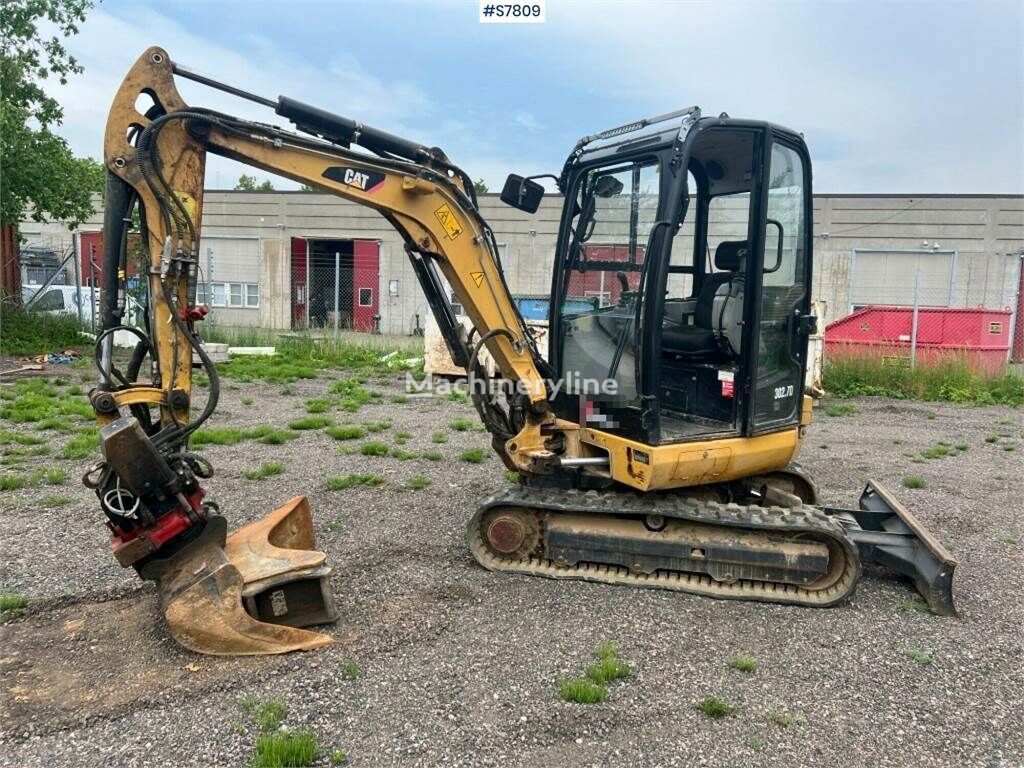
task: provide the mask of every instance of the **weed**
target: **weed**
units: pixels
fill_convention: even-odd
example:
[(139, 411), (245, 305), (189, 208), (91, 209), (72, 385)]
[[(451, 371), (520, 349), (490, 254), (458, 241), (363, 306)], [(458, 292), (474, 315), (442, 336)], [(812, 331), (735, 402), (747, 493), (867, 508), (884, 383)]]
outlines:
[(855, 406), (851, 404), (831, 404), (826, 407), (825, 412), (828, 417), (842, 417), (856, 414), (857, 410)]
[(45, 439), (37, 436), (4, 430), (0, 430), (0, 444), (5, 445), (13, 443), (21, 445), (41, 445), (46, 443)]
[(955, 449), (962, 452), (969, 450), (969, 444), (965, 442), (961, 441), (954, 445)]
[(3, 333), (0, 337), (0, 354), (21, 356), (26, 355), (37, 355), (52, 351), (80, 346), (83, 340), (79, 334), (80, 326), (76, 318), (65, 315), (53, 315), (42, 312), (35, 312), (5, 302), (3, 308)]
[(618, 657), (620, 650), (617, 642), (613, 641), (602, 641), (595, 649), (594, 656), (599, 659), (613, 659)]
[(371, 441), (362, 445), (359, 451), (366, 456), (387, 456), (390, 451), (390, 449), (388, 445), (384, 443), (375, 441)]
[(288, 441), (298, 437), (298, 432), (280, 429), (270, 428), (271, 429), (262, 430), (257, 438), (258, 442), (270, 445), (280, 445)]
[(413, 490), (421, 490), (426, 488), (431, 485), (432, 482), (430, 478), (421, 474), (417, 474), (407, 480), (407, 487)]
[(470, 463), (478, 464), (483, 462), (487, 458), (487, 454), (485, 450), (481, 448), (470, 448), (463, 451), (460, 456), (461, 460)]
[(397, 445), (402, 445), (412, 437), (412, 433), (401, 431), (394, 434), (394, 438)]
[(351, 474), (342, 476), (331, 476), (326, 479), (326, 485), (329, 491), (337, 491), (360, 485), (372, 487), (381, 486), (384, 482), (384, 478), (378, 475), (368, 474)]
[(452, 430), (457, 431), (467, 431), (472, 428), (475, 422), (469, 418), (459, 418), (452, 420), (449, 425)]
[(75, 460), (86, 458), (94, 454), (99, 447), (99, 434), (98, 429), (92, 429), (73, 438), (64, 447), (61, 452), (61, 457), (66, 459)]
[(440, 432), (435, 432), (432, 436), (432, 442), (436, 444), (443, 444), (448, 442), (448, 437), (444, 433)]
[(1015, 450), (1016, 446), (1013, 444), (1006, 444), (1002, 446), (1002, 449), (1007, 452), (1011, 452)]
[(733, 669), (747, 673), (755, 672), (757, 666), (757, 662), (755, 658), (744, 654), (739, 654), (728, 660), (728, 666)]
[(0, 475), (0, 491), (4, 491), (17, 490), (25, 487), (28, 483), (28, 479), (22, 475), (11, 474)]
[(258, 735), (256, 742), (256, 750), (251, 762), (252, 768), (291, 768), (311, 765), (319, 757), (319, 748), (316, 736), (310, 729), (302, 729), (294, 732), (280, 731)]
[(614, 656), (600, 658), (599, 662), (588, 667), (585, 672), (585, 676), (597, 684), (602, 685), (612, 681), (627, 678), (633, 673), (627, 662)]
[(7, 593), (0, 593), (0, 618), (4, 619), (17, 618), (23, 613), (28, 604), (28, 599), (22, 595)]
[(395, 404), (406, 404), (409, 402), (409, 398), (404, 395), (395, 395), (390, 398), (390, 401)]
[(330, 754), (330, 762), (332, 766), (341, 766), (347, 759), (347, 754), (344, 750), (336, 749)]
[(242, 405), (247, 406), (252, 406), (254, 401), (252, 397), (242, 397), (240, 401)]
[(281, 388), (280, 393), (283, 396), (293, 396), (297, 393), (295, 387), (291, 383), (287, 383)]
[(998, 442), (999, 438), (999, 434), (988, 434), (984, 439), (985, 442), (990, 444)]
[(222, 427), (218, 428), (200, 428), (190, 436), (190, 445), (193, 447), (198, 447), (206, 445), (234, 445), (241, 441), (246, 435), (241, 429), (230, 427)]
[(999, 538), (999, 542), (1006, 545), (1010, 546), (1014, 546), (1018, 543), (1017, 539), (1011, 536), (1004, 536)]
[(937, 414), (933, 411), (928, 411), (925, 413), (926, 419), (930, 420), (934, 420), (937, 416)]
[(922, 477), (915, 475), (911, 475), (903, 478), (902, 485), (909, 489), (920, 489), (925, 487), (925, 481)]
[(338, 453), (342, 455), (354, 455), (357, 451), (350, 445), (341, 445), (338, 449)]
[(768, 718), (771, 722), (783, 728), (788, 728), (795, 720), (795, 718), (787, 712), (783, 710), (774, 710), (768, 714)]
[(820, 449), (825, 450), (829, 449), (829, 444), (825, 443), (819, 445)]
[(245, 478), (251, 480), (260, 480), (281, 474), (285, 471), (285, 467), (281, 463), (275, 462), (269, 462), (262, 464), (258, 469), (244, 470), (242, 473)]
[(312, 414), (318, 414), (327, 412), (331, 407), (332, 403), (329, 399), (323, 398), (307, 399), (305, 406), (307, 413)]
[(446, 399), (453, 402), (462, 403), (469, 403), (469, 396), (465, 393), (453, 389), (447, 396)]
[(265, 732), (269, 732), (277, 730), (287, 713), (287, 708), (283, 700), (279, 698), (273, 698), (255, 706), (250, 713), (254, 721), (261, 731)]
[(727, 700), (716, 696), (708, 696), (701, 700), (695, 707), (706, 716), (713, 719), (720, 719), (735, 713), (735, 707), (730, 704)]
[(239, 699), (239, 707), (251, 717), (253, 716), (258, 705), (257, 699), (252, 694), (248, 694)]
[(366, 430), (360, 426), (350, 425), (343, 425), (341, 426), (330, 427), (325, 430), (325, 433), (336, 440), (349, 440), (363, 438), (366, 434)]
[(74, 499), (72, 497), (60, 495), (47, 495), (42, 498), (41, 501), (42, 506), (49, 508), (61, 507), (71, 503)]
[(388, 454), (393, 458), (404, 461), (413, 459), (417, 456), (415, 453), (399, 448), (392, 448)]
[(328, 391), (341, 396), (340, 404), (343, 409), (350, 412), (355, 412), (372, 400), (375, 396), (380, 397), (379, 393), (372, 392), (363, 387), (360, 378), (347, 378), (336, 381), (330, 386)]
[(512, 484), (518, 484), (520, 480), (520, 476), (517, 471), (507, 470), (505, 474), (506, 481)]
[(923, 666), (930, 665), (934, 659), (930, 653), (916, 649), (906, 649), (905, 655), (917, 663)]
[(422, 453), (421, 456), (423, 458), (430, 461), (440, 461), (443, 459), (443, 455), (440, 451), (434, 450), (427, 450)]
[(52, 485), (62, 485), (66, 482), (68, 475), (67, 469), (53, 467), (45, 470), (43, 476), (47, 484)]
[(333, 424), (333, 420), (328, 417), (316, 415), (312, 415), (289, 422), (288, 427), (294, 430), (316, 430)]
[(197, 373), (193, 375), (192, 379), (194, 386), (202, 388), (208, 388), (210, 384), (209, 377), (204, 373)]
[(67, 431), (71, 429), (70, 422), (66, 419), (55, 417), (48, 417), (35, 423), (35, 428), (40, 431), (49, 430)]
[(954, 449), (949, 445), (941, 442), (936, 445), (926, 449), (921, 452), (922, 458), (931, 459), (942, 458), (951, 455), (955, 453)]
[(916, 598), (898, 600), (895, 606), (897, 610), (904, 612), (916, 612), (920, 613), (931, 614), (932, 612), (928, 605), (923, 600)]
[(996, 423), (1002, 426), (1009, 426), (1014, 425), (1015, 421), (1011, 418), (1000, 418)]
[(359, 666), (353, 661), (347, 661), (341, 666), (342, 673), (348, 680), (354, 680), (358, 678), (360, 674)]
[(383, 421), (368, 422), (363, 425), (368, 432), (377, 433), (390, 429), (392, 423), (388, 420), (381, 420)]
[(753, 735), (748, 741), (748, 745), (756, 752), (762, 751), (766, 745), (766, 741), (761, 735)]
[(586, 677), (565, 679), (559, 685), (559, 696), (564, 700), (584, 704), (602, 703), (607, 695), (607, 689), (603, 686)]

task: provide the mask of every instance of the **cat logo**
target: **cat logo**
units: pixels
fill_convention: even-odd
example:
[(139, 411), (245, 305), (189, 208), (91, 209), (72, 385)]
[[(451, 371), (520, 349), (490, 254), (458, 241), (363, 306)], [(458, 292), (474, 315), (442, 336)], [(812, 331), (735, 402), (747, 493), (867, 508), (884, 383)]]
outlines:
[(385, 179), (385, 174), (373, 170), (349, 167), (329, 167), (321, 174), (325, 178), (368, 193), (373, 193), (382, 185)]

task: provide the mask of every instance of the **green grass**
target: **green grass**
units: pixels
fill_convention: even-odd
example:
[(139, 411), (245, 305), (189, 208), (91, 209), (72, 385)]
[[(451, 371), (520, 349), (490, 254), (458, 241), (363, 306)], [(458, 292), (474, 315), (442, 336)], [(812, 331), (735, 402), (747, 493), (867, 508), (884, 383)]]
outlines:
[(923, 666), (931, 665), (933, 658), (930, 653), (917, 649), (906, 649), (905, 655), (917, 663)]
[(47, 495), (42, 498), (40, 502), (43, 507), (50, 508), (55, 508), (68, 505), (74, 501), (72, 497), (61, 495)]
[(603, 657), (597, 663), (587, 667), (584, 674), (587, 678), (600, 685), (629, 677), (632, 673), (630, 665), (625, 661), (616, 657)]
[(564, 679), (559, 686), (559, 696), (564, 700), (584, 704), (602, 703), (607, 697), (607, 689), (603, 686), (586, 677)]
[(984, 439), (985, 442), (991, 444), (998, 442), (1000, 438), (999, 434), (988, 434)]
[(4, 474), (0, 476), (0, 491), (8, 491), (22, 489), (28, 485), (28, 478), (22, 475), (14, 474)]
[(330, 758), (330, 764), (333, 766), (341, 766), (347, 759), (347, 754), (344, 750), (336, 749), (332, 751)]
[(245, 436), (243, 430), (232, 427), (221, 427), (217, 428), (207, 427), (199, 429), (190, 436), (190, 446), (195, 447), (199, 447), (207, 445), (234, 445), (241, 441)]
[(326, 428), (325, 433), (334, 439), (340, 441), (347, 440), (360, 439), (366, 435), (366, 431), (363, 427), (352, 425), (343, 425)]
[(520, 475), (518, 471), (506, 470), (505, 475), (506, 481), (512, 484), (518, 484), (520, 481)]
[(323, 428), (333, 424), (333, 420), (328, 417), (316, 415), (312, 415), (303, 418), (294, 420), (289, 422), (288, 427), (294, 430), (314, 430)]
[(432, 436), (432, 442), (436, 444), (443, 444), (448, 442), (448, 437), (444, 433), (440, 432), (435, 432)]
[(409, 401), (409, 397), (404, 395), (395, 395), (390, 398), (390, 402), (397, 404), (407, 404)]
[(255, 469), (243, 470), (242, 474), (246, 479), (253, 480), (261, 480), (270, 477), (282, 474), (285, 470), (285, 466), (278, 462), (268, 462)]
[(487, 452), (481, 448), (470, 448), (463, 451), (460, 456), (461, 460), (470, 463), (478, 464), (483, 462), (487, 457)]
[(354, 680), (358, 678), (360, 674), (360, 670), (356, 662), (350, 660), (343, 663), (341, 667), (341, 670), (344, 677), (350, 680)]
[(730, 659), (727, 663), (728, 667), (746, 673), (750, 673), (755, 671), (757, 667), (757, 662), (755, 658), (748, 655), (738, 654)]
[(242, 405), (247, 406), (252, 406), (254, 402), (253, 398), (249, 397), (242, 397), (240, 401)]
[(287, 383), (282, 387), (280, 391), (280, 395), (285, 396), (293, 396), (297, 394), (297, 390), (295, 388), (291, 383)]
[(392, 422), (388, 420), (379, 420), (381, 421), (369, 422), (364, 423), (363, 425), (368, 432), (375, 433), (383, 432), (391, 428)]
[(1005, 545), (1011, 546), (1015, 546), (1018, 542), (1017, 538), (1010, 536), (1003, 536), (999, 538), (999, 542)]
[(328, 389), (329, 392), (340, 396), (339, 406), (343, 409), (350, 412), (357, 412), (362, 406), (367, 404), (381, 395), (362, 386), (362, 380), (358, 378), (347, 378), (333, 382)]
[(1007, 452), (1011, 452), (1015, 450), (1016, 446), (1013, 444), (1004, 444), (1002, 447), (1003, 450)]
[(313, 731), (307, 728), (294, 731), (279, 731), (258, 735), (256, 742), (255, 751), (250, 764), (253, 768), (299, 768), (311, 765), (316, 761), (320, 753), (317, 739)]
[(252, 432), (259, 443), (271, 445), (281, 445), (288, 441), (298, 437), (298, 432), (288, 430), (273, 428), (268, 428), (264, 429), (258, 428)]
[(43, 477), (48, 485), (63, 485), (67, 482), (68, 472), (66, 469), (53, 467), (45, 470)]
[(735, 712), (735, 707), (723, 698), (715, 696), (708, 696), (697, 703), (696, 709), (708, 717), (714, 719), (719, 719), (729, 716)]
[(0, 593), (0, 619), (8, 619), (20, 617), (28, 605), (28, 599), (21, 595), (10, 593)]
[(476, 422), (470, 419), (460, 417), (451, 421), (449, 425), (452, 430), (461, 432), (470, 430)]
[(926, 459), (936, 459), (956, 454), (956, 450), (948, 443), (940, 442), (939, 443), (920, 452), (921, 456)]
[(794, 723), (796, 719), (794, 716), (783, 710), (774, 710), (768, 714), (769, 721), (783, 728), (787, 728)]
[(840, 397), (875, 395), (898, 398), (986, 405), (1024, 405), (1024, 377), (1008, 373), (989, 376), (974, 370), (966, 358), (953, 356), (934, 363), (918, 365), (913, 371), (908, 367), (887, 365), (880, 359), (845, 357), (833, 355), (825, 364), (823, 372), (824, 389)]
[(379, 475), (334, 475), (326, 479), (328, 490), (343, 490), (358, 485), (369, 485), (372, 487), (384, 484), (384, 478)]
[(21, 356), (28, 355), (34, 356), (83, 346), (88, 341), (79, 335), (80, 327), (75, 317), (27, 311), (19, 305), (4, 302), (0, 308), (2, 318), (3, 332), (0, 336), (0, 354)]
[(35, 428), (39, 431), (49, 430), (68, 431), (71, 429), (71, 424), (66, 418), (54, 417), (47, 417), (35, 423)]
[(409, 460), (417, 458), (417, 454), (398, 447), (390, 449), (389, 455), (393, 458), (403, 461)]
[(394, 434), (395, 443), (400, 445), (403, 444), (414, 436), (410, 433), (405, 431), (401, 431)]
[(100, 445), (98, 429), (93, 429), (73, 437), (61, 450), (60, 456), (65, 459), (72, 460), (77, 460), (86, 458), (96, 454)]
[(25, 446), (38, 445), (42, 445), (47, 442), (44, 438), (33, 435), (6, 430), (0, 430), (0, 445), (16, 444)]
[(932, 612), (927, 603), (919, 598), (900, 599), (895, 605), (896, 609), (902, 612), (914, 612), (927, 614), (931, 614)]
[(831, 404), (826, 406), (825, 411), (826, 415), (830, 417), (840, 417), (857, 414), (857, 409), (853, 404), (843, 404)]
[(915, 475), (910, 475), (903, 478), (902, 483), (905, 488), (912, 489), (920, 489), (924, 488), (926, 484), (924, 479), (922, 477)]
[(314, 398), (306, 401), (305, 406), (307, 413), (312, 414), (319, 414), (328, 412), (332, 405), (332, 401), (325, 398)]
[(377, 441), (372, 441), (366, 443), (361, 446), (360, 451), (361, 454), (367, 456), (387, 456), (390, 451), (390, 447), (385, 443)]
[(443, 455), (440, 451), (434, 450), (428, 450), (421, 453), (421, 458), (434, 462), (443, 460)]
[(422, 474), (418, 474), (413, 476), (407, 481), (406, 486), (413, 490), (421, 490), (430, 486), (432, 482), (430, 478)]

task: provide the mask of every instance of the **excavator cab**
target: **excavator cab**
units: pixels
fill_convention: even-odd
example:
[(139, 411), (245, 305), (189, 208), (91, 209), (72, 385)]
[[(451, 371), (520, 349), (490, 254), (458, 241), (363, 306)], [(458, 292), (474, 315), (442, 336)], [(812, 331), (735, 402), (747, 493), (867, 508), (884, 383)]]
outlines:
[(700, 118), (689, 110), (681, 121), (643, 135), (588, 146), (571, 160), (564, 177), (566, 199), (552, 280), (551, 365), (565, 384), (553, 402), (560, 417), (650, 445), (763, 434), (795, 427), (801, 418), (807, 338), (814, 325), (809, 313), (811, 264), (810, 167), (806, 146), (798, 134), (767, 123), (726, 118)]

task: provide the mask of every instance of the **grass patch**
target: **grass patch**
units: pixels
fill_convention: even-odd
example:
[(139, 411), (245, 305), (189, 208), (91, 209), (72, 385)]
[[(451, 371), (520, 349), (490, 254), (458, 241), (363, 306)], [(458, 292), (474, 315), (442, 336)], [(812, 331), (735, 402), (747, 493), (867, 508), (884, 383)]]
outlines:
[(735, 711), (735, 707), (730, 704), (727, 700), (716, 696), (708, 696), (696, 704), (696, 709), (706, 716), (713, 719), (720, 719), (732, 715)]
[(1014, 546), (1018, 543), (1017, 539), (1011, 536), (1004, 536), (999, 538), (999, 542), (1005, 545)]
[(795, 722), (795, 718), (787, 712), (783, 710), (774, 710), (768, 714), (769, 721), (783, 728), (787, 728)]
[(406, 483), (407, 487), (413, 490), (421, 490), (429, 487), (432, 483), (430, 478), (422, 474), (418, 474), (411, 477)]
[(255, 768), (297, 768), (311, 765), (319, 756), (319, 746), (315, 734), (308, 728), (292, 732), (286, 731), (278, 731), (259, 735), (256, 740), (255, 753), (250, 764)]
[(242, 397), (240, 401), (243, 406), (252, 406), (254, 402), (253, 398), (249, 397)]
[(390, 451), (390, 447), (386, 443), (375, 441), (365, 443), (361, 446), (360, 451), (361, 454), (367, 456), (387, 456)]
[(926, 666), (932, 664), (933, 658), (930, 653), (917, 649), (908, 649), (904, 652), (906, 656), (922, 666)]
[(413, 435), (411, 433), (404, 431), (399, 432), (395, 433), (394, 437), (396, 444), (401, 445), (408, 441)]
[(83, 346), (84, 339), (79, 334), (81, 327), (74, 317), (29, 311), (18, 305), (4, 302), (0, 311), (3, 323), (3, 332), (0, 336), (0, 354), (21, 356), (26, 355), (38, 355)]
[(392, 448), (389, 453), (390, 457), (403, 461), (410, 460), (416, 458), (417, 454), (414, 453), (401, 448)]
[(286, 384), (281, 388), (280, 393), (283, 396), (293, 396), (297, 394), (297, 391), (293, 385), (289, 383), (290, 384)]
[(757, 662), (755, 658), (744, 654), (738, 654), (730, 659), (727, 663), (728, 667), (745, 673), (751, 673), (755, 671), (757, 667)]
[(385, 431), (391, 428), (392, 422), (388, 420), (380, 420), (382, 421), (367, 422), (363, 424), (364, 428), (369, 432), (373, 433), (377, 433)]
[(28, 605), (28, 599), (21, 595), (10, 593), (0, 593), (0, 619), (4, 620), (16, 618), (23, 614)]
[(469, 463), (478, 464), (483, 462), (487, 457), (487, 452), (481, 448), (470, 448), (463, 451), (460, 456), (461, 460)]
[(1015, 450), (1016, 446), (1013, 444), (1006, 444), (1002, 446), (1003, 451), (1011, 452)]
[(448, 442), (448, 438), (444, 433), (440, 432), (435, 432), (432, 436), (432, 442), (436, 444), (443, 444)]
[(274, 445), (281, 445), (288, 441), (298, 437), (298, 432), (283, 429), (271, 428), (257, 428), (246, 434), (247, 437), (251, 435), (255, 437), (257, 441), (263, 444)]
[(332, 404), (331, 400), (324, 398), (316, 398), (307, 400), (305, 406), (307, 413), (312, 414), (318, 414), (325, 413), (330, 410)]
[(190, 446), (197, 447), (208, 445), (234, 445), (241, 441), (245, 436), (243, 430), (231, 427), (209, 428), (204, 427), (199, 429), (190, 436)]
[(955, 450), (950, 444), (942, 442), (939, 443), (922, 451), (921, 456), (926, 459), (936, 459), (956, 454)]
[(0, 491), (8, 491), (21, 489), (27, 486), (29, 480), (25, 476), (16, 474), (5, 474), (0, 476)]
[(632, 673), (629, 663), (614, 656), (601, 658), (597, 663), (590, 666), (585, 670), (585, 676), (597, 684), (602, 685), (613, 681), (628, 678)]
[(431, 461), (439, 461), (443, 460), (443, 455), (440, 451), (434, 450), (428, 450), (421, 453), (421, 458)]
[(831, 404), (825, 407), (825, 414), (830, 417), (841, 417), (857, 414), (857, 408), (851, 404)]
[(63, 448), (60, 455), (62, 458), (70, 460), (79, 460), (94, 455), (99, 448), (100, 442), (98, 429), (93, 428), (71, 439)]
[(53, 467), (54, 468), (49, 468), (44, 471), (43, 478), (48, 485), (63, 485), (67, 482), (68, 472), (66, 469)]
[(823, 371), (824, 389), (841, 397), (872, 395), (909, 399), (990, 405), (1000, 404), (1018, 406), (1024, 404), (1024, 378), (1010, 373), (989, 376), (974, 370), (965, 357), (953, 356), (931, 364), (920, 364), (913, 371), (908, 367), (885, 365), (881, 359), (842, 357), (833, 355), (826, 363)]
[(330, 764), (333, 766), (341, 766), (347, 759), (347, 754), (344, 750), (336, 749), (330, 754)]
[(512, 484), (518, 484), (520, 480), (520, 475), (518, 471), (507, 470), (505, 474), (506, 481)]
[(347, 440), (360, 439), (366, 435), (366, 431), (363, 427), (352, 425), (343, 425), (326, 428), (325, 433), (334, 439), (340, 441)]
[(604, 702), (607, 695), (607, 689), (603, 686), (586, 677), (564, 679), (559, 686), (559, 695), (563, 700), (583, 704), (592, 704)]
[(316, 415), (312, 415), (289, 422), (288, 427), (293, 430), (314, 430), (323, 428), (333, 424), (333, 420), (328, 417)]
[(920, 489), (924, 488), (926, 484), (924, 479), (922, 477), (915, 475), (911, 475), (903, 478), (902, 483), (905, 488), (912, 489)]
[(405, 395), (395, 395), (390, 398), (390, 402), (397, 404), (407, 404), (409, 401), (409, 397)]
[(0, 445), (16, 444), (26, 446), (41, 445), (46, 443), (46, 439), (33, 435), (6, 430), (0, 430)]
[(270, 477), (282, 474), (285, 470), (285, 466), (278, 462), (268, 462), (255, 469), (243, 470), (242, 474), (246, 479), (253, 480), (261, 480)]
[(327, 478), (327, 490), (342, 490), (359, 485), (369, 485), (373, 487), (384, 484), (384, 478), (379, 475), (334, 475)]
[(341, 670), (344, 677), (350, 680), (354, 680), (358, 678), (360, 674), (359, 666), (353, 661), (347, 661), (341, 665)]
[(471, 419), (459, 417), (451, 421), (449, 425), (452, 430), (462, 432), (470, 430), (474, 426), (475, 422)]
[(47, 495), (42, 498), (40, 502), (44, 507), (51, 508), (55, 508), (65, 506), (73, 502), (75, 500), (71, 497), (62, 495)]
[(756, 752), (762, 751), (766, 745), (766, 740), (760, 735), (754, 735), (747, 741), (750, 748)]
[(355, 412), (375, 398), (381, 395), (363, 387), (361, 378), (346, 378), (334, 382), (329, 388), (329, 392), (340, 396), (339, 407), (350, 412)]
[(896, 609), (902, 612), (914, 612), (928, 614), (933, 613), (926, 602), (918, 598), (900, 599), (895, 605)]

